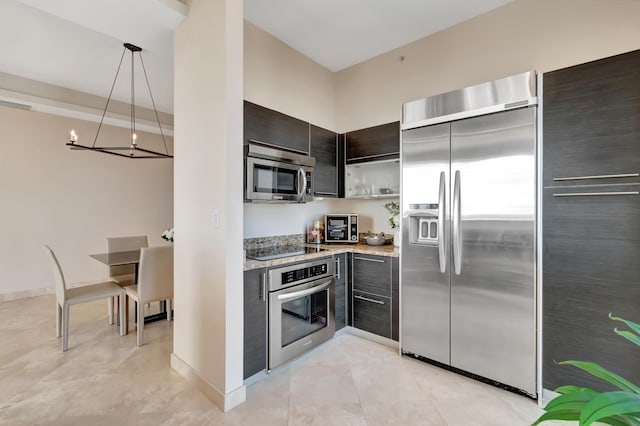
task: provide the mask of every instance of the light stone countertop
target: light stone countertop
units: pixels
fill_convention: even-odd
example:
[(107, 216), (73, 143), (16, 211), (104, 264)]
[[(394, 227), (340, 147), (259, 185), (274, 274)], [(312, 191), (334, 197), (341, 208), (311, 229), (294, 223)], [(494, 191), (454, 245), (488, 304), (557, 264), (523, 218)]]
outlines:
[[(392, 245), (372, 246), (364, 244), (357, 244), (353, 245), (349, 244), (320, 244), (319, 246), (327, 250), (320, 252), (263, 261), (249, 259), (245, 259), (244, 266), (244, 271), (283, 265), (296, 262), (325, 257), (335, 254), (346, 253), (356, 253), (392, 257), (399, 257), (399, 249)], [(305, 244), (306, 246), (315, 247), (315, 244)]]

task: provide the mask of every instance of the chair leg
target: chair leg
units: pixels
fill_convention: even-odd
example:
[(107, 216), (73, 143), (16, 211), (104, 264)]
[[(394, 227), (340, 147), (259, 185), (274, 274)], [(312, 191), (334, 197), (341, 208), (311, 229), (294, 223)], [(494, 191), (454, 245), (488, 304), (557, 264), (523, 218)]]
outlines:
[(137, 303), (137, 312), (138, 316), (137, 329), (137, 346), (142, 346), (143, 344), (143, 339), (144, 317), (144, 304), (140, 303)]
[(125, 324), (126, 324), (125, 319), (125, 299), (128, 297), (125, 295), (123, 296), (119, 296), (117, 297), (119, 301), (119, 313), (118, 317), (120, 329), (120, 333), (121, 337), (126, 335)]
[(62, 308), (56, 301), (56, 337), (59, 338), (61, 337), (62, 323)]
[(108, 300), (108, 316), (109, 324), (112, 325), (114, 324), (114, 308), (113, 310), (114, 299), (113, 297), (109, 297)]
[(63, 307), (62, 326), (62, 342), (63, 352), (68, 350), (68, 345), (69, 323), (69, 305), (65, 302)]
[(125, 295), (125, 296), (122, 297), (125, 299), (124, 317), (125, 325), (125, 335), (127, 335), (129, 330), (129, 297)]

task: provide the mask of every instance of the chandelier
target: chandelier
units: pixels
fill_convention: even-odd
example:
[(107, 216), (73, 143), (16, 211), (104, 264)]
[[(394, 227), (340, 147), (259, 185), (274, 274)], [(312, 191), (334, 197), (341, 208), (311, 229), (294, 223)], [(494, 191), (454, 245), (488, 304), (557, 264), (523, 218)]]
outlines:
[[(108, 98), (92, 145), (83, 145), (78, 142), (78, 136), (73, 129), (70, 133), (70, 141), (66, 144), (72, 150), (86, 150), (135, 159), (172, 158), (174, 157), (168, 153), (167, 145), (153, 97), (150, 86), (149, 81), (141, 54), (142, 48), (129, 43), (123, 43), (124, 48)], [(119, 73), (127, 50), (131, 52), (131, 93), (130, 126), (130, 136), (127, 146), (112, 146), (96, 145)], [(164, 146), (165, 151), (161, 152), (143, 148), (139, 145), (136, 130), (135, 84), (134, 65), (134, 55), (137, 51), (151, 100), (157, 123)]]

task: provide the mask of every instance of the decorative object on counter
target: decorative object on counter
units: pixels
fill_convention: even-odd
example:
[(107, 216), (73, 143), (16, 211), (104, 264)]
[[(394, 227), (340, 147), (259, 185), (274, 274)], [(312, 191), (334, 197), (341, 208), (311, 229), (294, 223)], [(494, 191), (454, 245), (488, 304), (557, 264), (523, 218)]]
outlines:
[[(78, 136), (73, 129), (70, 133), (70, 140), (66, 144), (72, 150), (86, 150), (109, 154), (126, 158), (141, 159), (164, 158), (174, 158), (169, 153), (164, 135), (149, 83), (149, 81), (141, 54), (142, 48), (129, 43), (123, 43), (124, 48), (108, 98), (92, 145), (87, 145), (77, 144)], [(130, 127), (130, 139), (128, 142), (129, 146), (116, 146), (96, 145), (101, 129), (125, 54), (128, 49), (131, 53), (131, 104)], [(139, 147), (136, 131), (136, 121), (134, 61), (134, 53), (137, 51), (155, 114), (156, 120), (165, 150), (165, 153)], [(123, 151), (128, 151), (128, 153), (123, 153)]]
[(316, 244), (324, 243), (325, 233), (324, 225), (324, 221), (315, 220), (312, 225), (308, 227), (307, 234), (307, 243)]
[(399, 213), (400, 209), (400, 205), (399, 202), (394, 201), (390, 201), (386, 203), (385, 202), (384, 206), (390, 214), (388, 221), (390, 226), (394, 231), (394, 238), (393, 242), (396, 247), (400, 247), (400, 228), (399, 230), (400, 222), (400, 217)]
[(174, 229), (173, 227), (163, 231), (161, 235), (161, 238), (167, 241), (173, 242), (174, 240)]
[(371, 236), (369, 236), (365, 237), (365, 242), (366, 240), (367, 245), (374, 246), (378, 246), (386, 244), (389, 240), (390, 239), (386, 236), (385, 236), (384, 232), (379, 232), (381, 233)]
[[(546, 413), (539, 417), (532, 425), (536, 425), (549, 420), (578, 420), (580, 425), (588, 425), (597, 422), (613, 425), (633, 425), (640, 424), (640, 386), (592, 362), (576, 361), (564, 361), (559, 364), (573, 365), (621, 390), (602, 392), (579, 386), (565, 385), (554, 390), (560, 395), (548, 403), (544, 409)], [(623, 323), (632, 331), (614, 329), (615, 333), (640, 346), (640, 324), (625, 320), (619, 317), (613, 317), (610, 312), (609, 318)]]

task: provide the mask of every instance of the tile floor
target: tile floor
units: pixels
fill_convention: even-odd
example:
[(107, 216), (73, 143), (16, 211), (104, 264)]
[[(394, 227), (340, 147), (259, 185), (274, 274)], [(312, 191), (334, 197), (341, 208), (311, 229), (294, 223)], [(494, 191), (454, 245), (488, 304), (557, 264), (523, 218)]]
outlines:
[(135, 332), (120, 338), (117, 328), (106, 324), (106, 302), (100, 301), (71, 307), (69, 351), (62, 354), (59, 341), (55, 336), (55, 301), (52, 295), (0, 303), (0, 424), (15, 425), (363, 425), (529, 425), (541, 412), (533, 401), (408, 358), (402, 358), (392, 349), (349, 334), (340, 334), (331, 341), (282, 368), (247, 389), (247, 402), (227, 413), (222, 413), (191, 385), (170, 368), (170, 354), (172, 346), (172, 323), (161, 321), (145, 327), (145, 346), (135, 347)]

